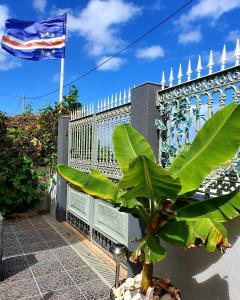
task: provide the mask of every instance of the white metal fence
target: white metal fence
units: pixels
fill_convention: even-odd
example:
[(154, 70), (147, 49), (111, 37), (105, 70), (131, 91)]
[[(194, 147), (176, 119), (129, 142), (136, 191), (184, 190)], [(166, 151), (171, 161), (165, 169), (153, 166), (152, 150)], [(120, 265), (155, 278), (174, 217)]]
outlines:
[(123, 95), (121, 92), (110, 99), (98, 102), (97, 112), (95, 114), (93, 105), (72, 112), (69, 129), (69, 165), (84, 171), (88, 172), (93, 168), (102, 172), (112, 178), (119, 178), (121, 173), (115, 160), (112, 142), (112, 134), (115, 127), (120, 124), (126, 123), (130, 123), (131, 113), (131, 93), (129, 88), (128, 93), (124, 89)]

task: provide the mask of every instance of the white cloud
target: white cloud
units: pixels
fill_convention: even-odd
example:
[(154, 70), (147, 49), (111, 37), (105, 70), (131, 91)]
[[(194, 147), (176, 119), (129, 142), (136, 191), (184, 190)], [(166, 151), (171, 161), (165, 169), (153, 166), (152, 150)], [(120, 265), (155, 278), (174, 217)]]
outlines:
[[(240, 9), (240, 0), (199, 0), (190, 10), (188, 13), (182, 15), (175, 23), (176, 27), (180, 33), (178, 39), (180, 43), (185, 44), (192, 42), (199, 42), (202, 36), (199, 27), (197, 32), (193, 23), (203, 20), (201, 19), (208, 19), (213, 26), (216, 22), (222, 15), (235, 9)], [(193, 35), (189, 36), (188, 35), (190, 31)]]
[[(115, 57), (113, 58), (105, 64), (100, 67), (99, 70), (104, 71), (108, 71), (110, 70), (115, 71), (119, 70), (121, 66), (125, 63), (125, 60), (121, 58), (117, 57)], [(99, 65), (108, 59), (110, 58), (106, 56), (105, 56), (103, 57), (97, 61), (97, 65)]]
[(54, 74), (52, 78), (52, 82), (57, 83), (55, 82), (59, 82), (60, 78), (60, 75), (61, 74), (58, 73)]
[[(0, 50), (0, 71), (5, 71), (21, 66), (21, 63), (18, 59), (14, 58), (4, 50), (1, 47)], [(5, 24), (6, 19), (9, 18), (9, 8), (5, 5), (1, 5), (0, 3), (0, 38), (2, 35), (4, 30)]]
[(0, 49), (0, 71), (7, 71), (14, 68), (22, 66), (21, 65), (21, 61), (16, 58), (11, 57), (9, 53), (8, 55), (3, 49)]
[(240, 30), (233, 30), (229, 32), (226, 38), (226, 40), (232, 42), (236, 42), (239, 37), (240, 39)]
[(157, 45), (154, 45), (149, 47), (137, 49), (136, 53), (136, 57), (141, 59), (145, 59), (152, 60), (162, 57), (165, 55), (164, 50), (161, 46)]
[(9, 10), (7, 6), (5, 5), (1, 5), (0, 3), (0, 35), (2, 35), (5, 25), (5, 22), (6, 20), (9, 16)]
[(213, 21), (215, 21), (220, 18), (223, 14), (228, 12), (234, 9), (240, 8), (240, 0), (201, 0), (195, 5), (194, 5), (188, 13), (183, 15), (178, 19), (177, 23), (184, 28), (192, 22), (194, 22), (204, 18), (209, 18)]
[(197, 43), (201, 41), (202, 37), (202, 35), (200, 29), (194, 29), (196, 30), (191, 30), (186, 32), (180, 33), (178, 37), (178, 42), (181, 44), (185, 44), (183, 45), (190, 43)]
[(161, 0), (157, 0), (153, 2), (152, 7), (154, 10), (162, 10), (164, 7), (163, 1)]
[(35, 10), (42, 12), (44, 12), (47, 4), (47, 0), (34, 0), (33, 2), (33, 6)]
[(70, 33), (76, 33), (86, 39), (87, 43), (87, 50), (89, 55), (100, 56), (112, 53), (124, 44), (124, 41), (120, 38), (119, 33), (120, 26), (123, 25), (141, 12), (140, 8), (136, 5), (130, 2), (126, 2), (123, 0), (91, 0), (83, 10), (77, 13), (72, 11), (71, 9), (60, 10), (60, 12), (67, 11), (68, 13), (68, 19), (67, 28)]

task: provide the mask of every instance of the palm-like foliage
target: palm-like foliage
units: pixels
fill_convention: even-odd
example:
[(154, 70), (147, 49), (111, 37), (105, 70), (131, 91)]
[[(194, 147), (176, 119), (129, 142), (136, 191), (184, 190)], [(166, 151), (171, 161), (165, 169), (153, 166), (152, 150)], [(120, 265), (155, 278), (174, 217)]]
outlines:
[(115, 156), (123, 172), (123, 178), (116, 184), (97, 171), (92, 171), (91, 176), (63, 165), (57, 167), (59, 174), (71, 183), (79, 187), (87, 193), (105, 200), (109, 200), (123, 211), (131, 213), (140, 218), (145, 226), (144, 236), (140, 240), (136, 249), (130, 258), (134, 261), (142, 260), (143, 264), (142, 292), (146, 292), (147, 288), (151, 285), (152, 264), (163, 260), (167, 252), (160, 245), (161, 239), (173, 244), (187, 248), (201, 245), (205, 247), (207, 251), (213, 251), (217, 248), (222, 250), (230, 245), (227, 239), (227, 231), (223, 224), (226, 220), (239, 216), (240, 206), (240, 192), (236, 191), (220, 197), (202, 201), (197, 201), (189, 197), (201, 184), (205, 176), (217, 167), (233, 157), (238, 150), (240, 143), (240, 104), (231, 104), (218, 112), (210, 119), (200, 131), (191, 145), (185, 145), (168, 170), (164, 169), (157, 164), (151, 148), (145, 139), (134, 129), (129, 125), (121, 125), (116, 128), (113, 135), (113, 140)]

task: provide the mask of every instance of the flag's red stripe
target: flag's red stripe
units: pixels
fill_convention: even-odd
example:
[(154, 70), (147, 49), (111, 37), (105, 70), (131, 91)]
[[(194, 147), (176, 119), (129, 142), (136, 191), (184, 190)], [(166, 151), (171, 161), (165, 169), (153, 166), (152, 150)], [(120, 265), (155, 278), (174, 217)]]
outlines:
[(25, 48), (27, 48), (33, 46), (43, 46), (41, 47), (48, 46), (56, 46), (64, 43), (65, 41), (65, 39), (60, 40), (51, 42), (45, 41), (34, 42), (30, 42), (26, 44), (23, 44), (16, 41), (12, 40), (9, 38), (3, 35), (2, 40), (7, 43), (11, 45), (20, 47)]

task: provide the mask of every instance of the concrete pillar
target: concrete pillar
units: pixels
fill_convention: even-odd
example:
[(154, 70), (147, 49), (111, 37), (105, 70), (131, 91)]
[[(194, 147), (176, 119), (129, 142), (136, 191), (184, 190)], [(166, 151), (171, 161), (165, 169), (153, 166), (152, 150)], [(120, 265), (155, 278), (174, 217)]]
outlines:
[[(67, 164), (68, 162), (68, 130), (70, 117), (66, 116), (61, 116), (58, 121), (58, 134), (57, 155), (57, 163), (60, 164)], [(56, 206), (55, 210), (56, 212), (55, 216), (57, 221), (64, 221), (66, 218), (66, 207), (67, 189), (67, 185), (65, 180), (63, 179), (58, 175), (57, 176), (57, 185), (56, 202)]]
[[(131, 94), (131, 125), (137, 130), (144, 136), (151, 146), (157, 159), (158, 153), (158, 132), (156, 127), (154, 124), (154, 120), (159, 118), (159, 113), (156, 107), (156, 103), (157, 91), (161, 89), (161, 85), (152, 83), (146, 83), (132, 89)], [(142, 237), (142, 232), (141, 225), (139, 219), (135, 218), (131, 215), (129, 215), (128, 238), (128, 248), (130, 253), (136, 248), (137, 244), (132, 242), (133, 239)], [(140, 271), (140, 266), (129, 262), (128, 265), (128, 272), (129, 276), (132, 276)]]

